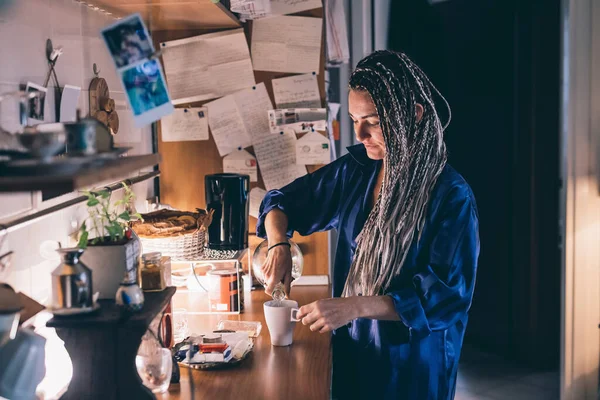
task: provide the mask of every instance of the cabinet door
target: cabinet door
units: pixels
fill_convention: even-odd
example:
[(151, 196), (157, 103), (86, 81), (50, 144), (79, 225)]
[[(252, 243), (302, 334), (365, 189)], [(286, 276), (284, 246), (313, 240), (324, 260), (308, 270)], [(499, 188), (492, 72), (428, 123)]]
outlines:
[(32, 193), (28, 192), (23, 192), (21, 193), (4, 193), (0, 194), (0, 221), (19, 214), (31, 211), (33, 208)]

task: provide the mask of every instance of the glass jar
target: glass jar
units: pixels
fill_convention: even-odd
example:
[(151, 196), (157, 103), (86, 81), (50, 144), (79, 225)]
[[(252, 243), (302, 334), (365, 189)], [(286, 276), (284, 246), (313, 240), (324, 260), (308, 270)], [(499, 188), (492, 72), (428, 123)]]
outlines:
[[(252, 258), (252, 271), (255, 278), (266, 288), (267, 285), (262, 268), (267, 259), (268, 253), (268, 241), (264, 240), (256, 249)], [(291, 240), (288, 240), (290, 247), (292, 262), (292, 278), (295, 279), (299, 278), (302, 274), (303, 268), (303, 255), (298, 245)], [(285, 299), (286, 295), (283, 283), (278, 283), (275, 287), (272, 293), (272, 297), (276, 300), (281, 300)]]
[(151, 253), (142, 254), (142, 265), (140, 269), (140, 285), (143, 291), (160, 291), (164, 290), (166, 286), (164, 266), (162, 259), (162, 254), (159, 252), (155, 252)]

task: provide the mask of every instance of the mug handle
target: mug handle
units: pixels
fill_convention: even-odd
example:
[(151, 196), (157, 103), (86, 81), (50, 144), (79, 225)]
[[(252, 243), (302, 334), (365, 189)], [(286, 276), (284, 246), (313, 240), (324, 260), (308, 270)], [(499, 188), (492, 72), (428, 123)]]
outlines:
[[(291, 308), (290, 318), (292, 322), (300, 322), (301, 320), (297, 318), (297, 314), (299, 311), (299, 309), (293, 308), (292, 310)], [(294, 316), (294, 313), (296, 313), (296, 316)]]

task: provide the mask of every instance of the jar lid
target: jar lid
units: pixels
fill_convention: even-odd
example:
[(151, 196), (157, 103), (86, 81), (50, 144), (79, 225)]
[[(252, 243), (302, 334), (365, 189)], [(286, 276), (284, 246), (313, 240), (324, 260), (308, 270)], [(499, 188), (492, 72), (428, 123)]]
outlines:
[(162, 253), (158, 252), (153, 252), (149, 253), (146, 253), (142, 255), (142, 260), (145, 261), (160, 261), (161, 257), (162, 257)]

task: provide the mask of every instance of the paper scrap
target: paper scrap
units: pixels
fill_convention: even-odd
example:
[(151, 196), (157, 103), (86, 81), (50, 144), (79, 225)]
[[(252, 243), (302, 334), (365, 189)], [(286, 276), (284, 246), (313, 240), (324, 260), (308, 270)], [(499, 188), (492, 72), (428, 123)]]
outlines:
[(322, 0), (231, 0), (230, 5), (230, 10), (240, 14), (239, 19), (243, 22), (256, 19), (263, 18), (273, 15), (281, 15), (290, 14), (322, 7)]
[(269, 129), (270, 133), (274, 134), (289, 131), (299, 133), (320, 130), (326, 130), (327, 126), (326, 115), (326, 109), (321, 108), (319, 109), (284, 109), (268, 110)]
[(306, 168), (300, 165), (296, 165), (296, 135), (290, 131), (282, 134), (270, 135), (264, 137), (254, 144), (254, 148), (265, 186), (267, 190), (278, 189), (292, 182), (297, 178), (306, 174)]
[(252, 31), (252, 59), (254, 70), (265, 71), (303, 73), (310, 73), (319, 69), (321, 50), (322, 18), (291, 16), (277, 16), (254, 21)]
[(331, 161), (329, 139), (317, 132), (310, 132), (296, 141), (296, 163), (300, 165), (313, 165), (326, 164)]
[(217, 98), (244, 88), (255, 85), (254, 73), (247, 43), (243, 29), (237, 29), (213, 33), (161, 43), (168, 85), (174, 104), (180, 104)]
[(268, 110), (273, 107), (268, 95), (264, 82), (254, 86), (223, 97), (207, 104), (209, 125), (220, 155), (224, 156), (239, 148), (244, 148), (250, 146), (254, 140), (269, 134)]
[(318, 8), (322, 8), (322, 0), (271, 0), (271, 15), (278, 15), (291, 14), (299, 12)]
[(350, 57), (348, 39), (346, 16), (344, 9), (344, 0), (327, 0), (325, 15), (326, 13), (327, 61), (328, 65), (348, 64)]
[(244, 149), (241, 150), (232, 152), (223, 158), (223, 169), (225, 173), (234, 173), (238, 174), (249, 175), (251, 182), (258, 182), (257, 171), (257, 162), (255, 157)]
[(317, 108), (321, 107), (321, 100), (317, 77), (315, 73), (306, 74), (293, 76), (272, 80), (275, 101), (277, 109), (296, 108)]
[(267, 191), (261, 188), (257, 187), (251, 190), (249, 195), (250, 199), (249, 211), (249, 215), (258, 218), (260, 213), (260, 206), (267, 192)]
[(60, 117), (59, 122), (75, 122), (77, 119), (77, 109), (79, 102), (79, 97), (81, 92), (81, 88), (76, 86), (69, 85), (65, 85), (62, 91), (61, 97), (60, 112)]
[(207, 107), (199, 107), (195, 108), (179, 108), (174, 110), (174, 113), (162, 119), (161, 124), (162, 142), (188, 141), (193, 141), (208, 140), (209, 136), (207, 110), (208, 111)]

